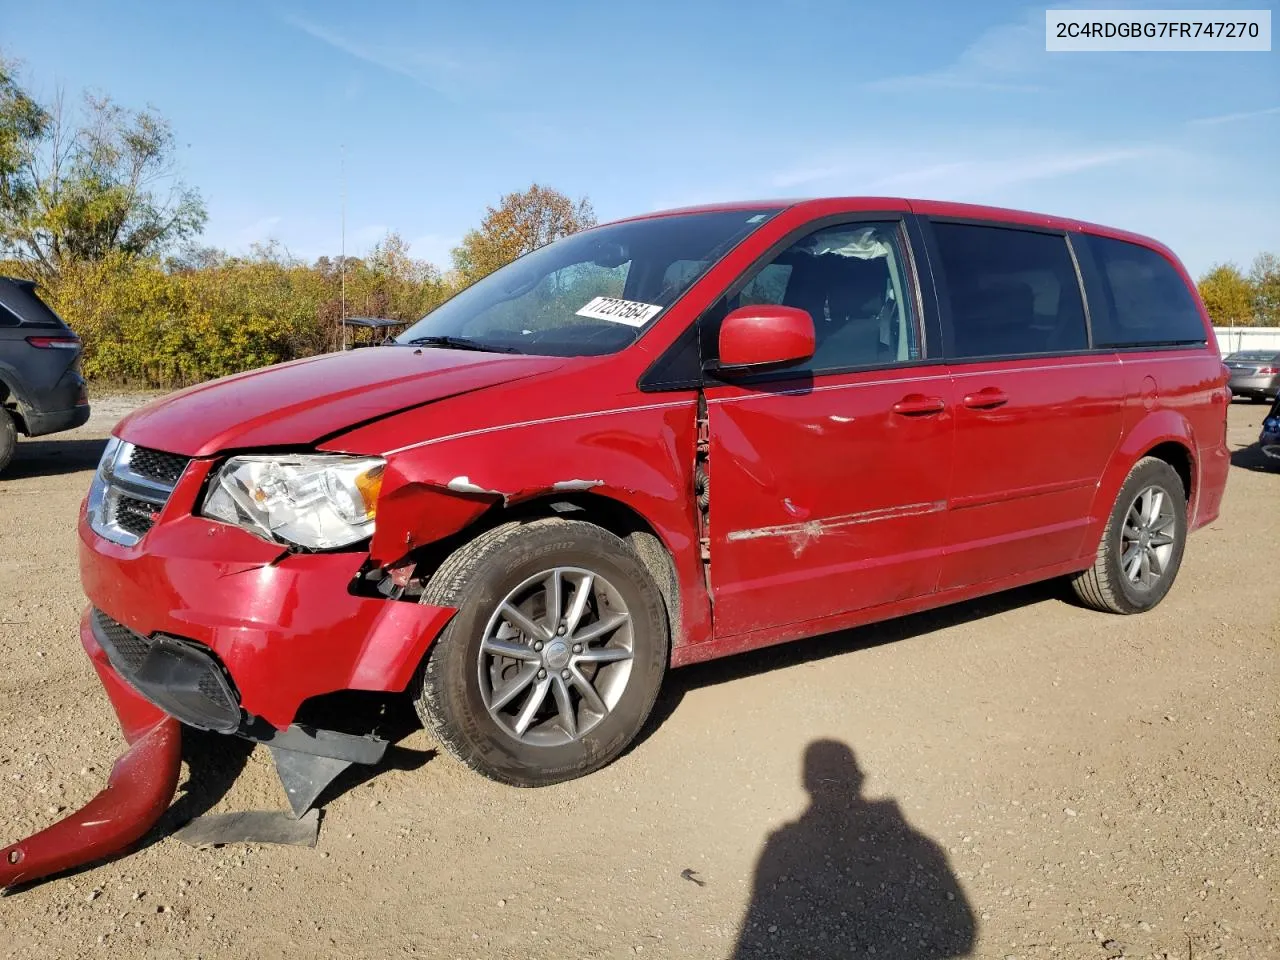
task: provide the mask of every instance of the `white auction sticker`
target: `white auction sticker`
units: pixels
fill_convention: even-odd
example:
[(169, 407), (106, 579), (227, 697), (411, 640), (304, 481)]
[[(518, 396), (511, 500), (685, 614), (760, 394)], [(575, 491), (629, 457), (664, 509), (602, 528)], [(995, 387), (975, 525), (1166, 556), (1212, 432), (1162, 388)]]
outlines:
[(598, 296), (576, 311), (576, 315), (594, 319), (606, 320), (626, 324), (631, 326), (640, 327), (662, 310), (662, 306), (610, 297)]

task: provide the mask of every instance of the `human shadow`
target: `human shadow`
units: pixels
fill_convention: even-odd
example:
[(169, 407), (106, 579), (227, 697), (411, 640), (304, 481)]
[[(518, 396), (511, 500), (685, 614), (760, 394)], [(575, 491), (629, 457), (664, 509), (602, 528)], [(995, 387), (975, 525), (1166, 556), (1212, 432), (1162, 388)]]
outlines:
[(869, 800), (862, 796), (863, 777), (852, 750), (840, 741), (821, 739), (806, 747), (802, 776), (811, 800), (801, 818), (780, 828), (769, 837), (757, 864), (751, 903), (743, 920), (732, 960), (763, 960), (769, 958), (932, 960), (967, 956), (975, 943), (975, 917), (941, 847), (911, 827), (894, 800)]

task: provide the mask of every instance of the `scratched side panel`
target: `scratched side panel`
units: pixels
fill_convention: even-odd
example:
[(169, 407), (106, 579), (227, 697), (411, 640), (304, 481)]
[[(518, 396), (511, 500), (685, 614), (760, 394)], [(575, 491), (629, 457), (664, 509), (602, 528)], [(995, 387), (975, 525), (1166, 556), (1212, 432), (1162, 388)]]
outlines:
[[(940, 403), (950, 390), (949, 372), (941, 365), (898, 372), (883, 371), (820, 377), (811, 386), (767, 391), (720, 387), (709, 390), (711, 570), (718, 637), (869, 607), (932, 592), (938, 575), (952, 451), (953, 417)], [(917, 417), (893, 412), (894, 404), (909, 396), (939, 397), (939, 411)]]
[(455, 533), (496, 505), (513, 506), (536, 498), (583, 493), (609, 498), (634, 510), (653, 528), (672, 556), (681, 593), (682, 617), (674, 632), (678, 643), (705, 639), (710, 628), (708, 601), (696, 542), (692, 472), (695, 444), (696, 393), (690, 392), (654, 394), (627, 393), (596, 396), (585, 411), (581, 395), (566, 391), (576, 402), (566, 410), (546, 401), (546, 390), (538, 397), (509, 396), (500, 408), (525, 414), (497, 424), (492, 403), (477, 411), (483, 397), (458, 398), (415, 413), (412, 428), (382, 421), (371, 431), (357, 431), (326, 446), (371, 452), (392, 443), (380, 501), (388, 508), (381, 514), (371, 550), (377, 562), (390, 563), (413, 547)]

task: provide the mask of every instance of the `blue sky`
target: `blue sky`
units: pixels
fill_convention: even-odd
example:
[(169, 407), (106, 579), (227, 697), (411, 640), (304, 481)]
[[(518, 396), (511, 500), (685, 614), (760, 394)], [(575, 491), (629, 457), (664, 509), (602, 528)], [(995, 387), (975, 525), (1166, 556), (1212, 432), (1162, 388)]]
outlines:
[(0, 50), (23, 61), (23, 80), (36, 95), (101, 90), (129, 107), (152, 104), (172, 121), (179, 140), (181, 172), (205, 197), (210, 214), (204, 242), (236, 251), (273, 237), (303, 259), (339, 250), (340, 144), (346, 143), (347, 249), (358, 254), (391, 229), (408, 239), (416, 255), (447, 265), (449, 249), (500, 195), (537, 181), (592, 200), (602, 221), (667, 206), (725, 199), (879, 193), (988, 202), (1089, 219), (1152, 234), (1172, 245), (1197, 275), (1219, 260), (1246, 263), (1260, 250), (1280, 248), (1280, 53), (1048, 54), (1044, 49), (1044, 7), (1010, 3), (860, 3), (847, 0), (603, 3), (314, 2), (112, 3), (0, 0)]

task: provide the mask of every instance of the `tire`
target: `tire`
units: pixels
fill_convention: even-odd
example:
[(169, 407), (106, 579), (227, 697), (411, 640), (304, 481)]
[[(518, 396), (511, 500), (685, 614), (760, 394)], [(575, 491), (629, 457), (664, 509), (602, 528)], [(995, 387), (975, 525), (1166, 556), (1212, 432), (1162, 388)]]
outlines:
[[(1144, 612), (1156, 606), (1167, 594), (1177, 575), (1185, 547), (1187, 528), (1186, 494), (1180, 476), (1167, 462), (1147, 456), (1135, 464), (1121, 488), (1109, 517), (1092, 567), (1076, 576), (1072, 582), (1075, 593), (1085, 605), (1101, 611), (1127, 615)], [(1161, 495), (1159, 515), (1143, 539), (1140, 532), (1143, 526), (1142, 508), (1151, 502), (1142, 500), (1150, 490)], [(1145, 581), (1143, 553), (1147, 554), (1146, 568), (1153, 573), (1159, 565), (1159, 573), (1149, 581)], [(1129, 550), (1136, 550), (1134, 562), (1124, 563), (1127, 542)], [(1130, 510), (1137, 508), (1139, 519), (1130, 524)], [(1131, 574), (1135, 562), (1138, 568), (1136, 581)], [(1172, 543), (1161, 543), (1163, 537), (1172, 537)]]
[[(414, 704), (424, 725), (450, 754), (490, 779), (521, 787), (545, 786), (583, 776), (615, 760), (640, 731), (653, 706), (668, 663), (669, 631), (662, 595), (634, 550), (624, 541), (593, 524), (556, 518), (504, 524), (485, 532), (450, 555), (427, 584), (421, 603), (457, 607), (458, 612), (436, 641), (420, 671)], [(552, 603), (551, 570), (563, 615), (554, 620), (570, 633), (550, 633), (546, 611)], [(541, 693), (540, 708), (528, 706)]]
[(17, 431), (15, 422), (7, 409), (0, 407), (0, 474), (4, 471), (10, 462), (15, 452), (17, 441)]

